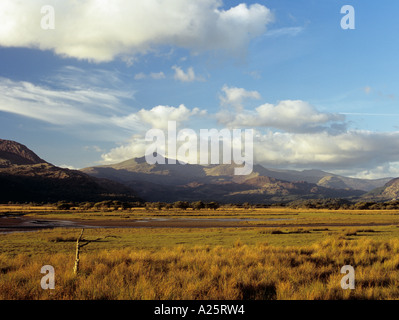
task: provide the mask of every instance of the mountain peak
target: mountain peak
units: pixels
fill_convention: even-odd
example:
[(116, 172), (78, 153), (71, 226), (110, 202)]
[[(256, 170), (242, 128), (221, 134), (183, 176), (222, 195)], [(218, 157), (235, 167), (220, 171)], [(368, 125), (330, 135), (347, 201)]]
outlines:
[(13, 165), (30, 165), (44, 163), (48, 163), (39, 157), (32, 151), (26, 147), (26, 146), (14, 141), (0, 139), (0, 166), (7, 167)]

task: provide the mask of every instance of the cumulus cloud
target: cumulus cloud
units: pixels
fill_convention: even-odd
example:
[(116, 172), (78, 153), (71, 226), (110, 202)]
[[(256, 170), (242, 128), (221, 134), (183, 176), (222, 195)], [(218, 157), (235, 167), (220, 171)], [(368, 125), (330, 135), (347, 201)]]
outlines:
[(136, 116), (142, 121), (146, 123), (151, 125), (152, 128), (163, 129), (168, 129), (168, 121), (175, 121), (179, 124), (188, 121), (192, 116), (199, 115), (205, 115), (207, 111), (196, 108), (189, 109), (184, 105), (180, 105), (179, 107), (167, 106), (159, 105), (149, 110), (143, 109), (137, 112)]
[(220, 97), (220, 99), (222, 106), (234, 107), (235, 111), (242, 110), (243, 106), (243, 102), (248, 99), (260, 99), (261, 97), (258, 91), (248, 91), (242, 88), (233, 87), (229, 87), (225, 85), (222, 89), (223, 94)]
[(280, 101), (275, 105), (268, 103), (263, 104), (253, 109), (245, 109), (243, 103), (248, 99), (261, 99), (260, 94), (256, 91), (248, 91), (242, 88), (232, 88), (225, 86), (222, 88), (221, 105), (227, 107), (216, 116), (221, 124), (231, 127), (247, 127), (254, 128), (259, 127), (272, 128), (282, 130), (289, 132), (308, 132), (323, 131), (327, 129), (332, 132), (346, 129), (345, 116), (341, 114), (328, 113), (319, 111), (313, 106), (307, 102), (299, 100), (288, 100)]
[[(222, 9), (223, 2), (219, 0), (188, 1), (184, 0), (148, 0), (144, 1), (116, 0), (111, 1), (93, 0), (72, 1), (40, 0), (21, 1), (9, 0), (2, 0), (0, 15), (2, 26), (0, 30), (0, 45), (7, 47), (21, 47), (38, 48), (42, 50), (52, 50), (63, 56), (100, 62), (113, 60), (117, 56), (127, 57), (145, 54), (162, 46), (176, 46), (197, 52), (220, 50), (238, 55), (243, 52), (251, 39), (265, 33), (267, 25), (273, 21), (273, 15), (268, 8), (260, 4), (247, 5), (243, 3), (228, 9)], [(55, 10), (55, 30), (42, 30), (40, 22), (43, 17), (40, 13), (40, 8), (45, 5), (52, 5)]]
[[(124, 161), (128, 159), (142, 157), (148, 152), (147, 148), (151, 147), (151, 143), (146, 140), (144, 135), (137, 134), (132, 137), (129, 142), (115, 148), (113, 148), (108, 152), (101, 155), (104, 164), (111, 164)], [(199, 155), (197, 151), (197, 145), (192, 142), (197, 141), (197, 137), (196, 133), (187, 128), (178, 131), (176, 147), (176, 155), (169, 157), (187, 163), (199, 163)], [(166, 157), (168, 156), (168, 147), (166, 143), (164, 146), (158, 145), (156, 151)], [(183, 151), (179, 148), (182, 148), (185, 152), (188, 149), (193, 150), (181, 155)], [(165, 137), (168, 131), (164, 131)]]
[(146, 148), (148, 147), (148, 142), (146, 142), (144, 136), (140, 135), (135, 135), (130, 139), (129, 143), (113, 148), (108, 152), (101, 155), (103, 165), (104, 164), (113, 164), (124, 161), (128, 159), (134, 158), (141, 157), (145, 155)]
[[(254, 153), (254, 162), (270, 168), (295, 169), (305, 169), (316, 168), (339, 174), (349, 175), (361, 178), (378, 178), (390, 176), (397, 176), (399, 172), (399, 164), (397, 160), (399, 156), (399, 132), (391, 133), (380, 133), (365, 131), (347, 131), (337, 135), (332, 135), (327, 132), (317, 133), (302, 133), (274, 132), (270, 130), (255, 130), (253, 149)], [(145, 140), (143, 135), (137, 135), (127, 143), (112, 149), (109, 152), (102, 154), (103, 163), (117, 163), (135, 157), (143, 157), (149, 144)], [(191, 147), (190, 140), (186, 142), (187, 148)], [(192, 146), (199, 152), (198, 144)], [(191, 161), (198, 160), (192, 157)], [(162, 150), (165, 155), (167, 150)], [(200, 132), (196, 132), (198, 137)]]
[(150, 109), (142, 109), (136, 112), (133, 112), (119, 116), (115, 115), (109, 118), (108, 122), (120, 128), (128, 129), (132, 132), (142, 132), (150, 128), (166, 130), (168, 127), (168, 121), (175, 121), (179, 125), (189, 121), (194, 116), (206, 116), (206, 110), (201, 110), (198, 108), (189, 109), (183, 104), (178, 106), (179, 107), (159, 105)]
[(343, 170), (354, 173), (356, 171), (368, 170), (388, 163), (397, 161), (399, 154), (399, 132), (387, 133), (382, 133), (366, 131), (347, 131), (337, 135), (332, 135), (327, 132), (298, 134), (299, 133), (275, 132), (269, 131), (265, 133), (258, 131), (254, 143), (254, 151), (255, 161), (268, 166), (287, 167), (295, 166), (305, 168), (323, 168), (327, 170)]
[(174, 79), (177, 80), (184, 82), (203, 81), (203, 78), (201, 77), (196, 76), (193, 67), (189, 67), (186, 72), (180, 67), (176, 66), (174, 66), (171, 68), (175, 70)]

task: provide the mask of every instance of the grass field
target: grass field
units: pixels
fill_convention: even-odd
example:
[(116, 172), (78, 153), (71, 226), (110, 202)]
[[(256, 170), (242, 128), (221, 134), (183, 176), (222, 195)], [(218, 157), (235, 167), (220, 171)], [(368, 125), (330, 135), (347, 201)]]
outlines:
[[(67, 228), (48, 229), (39, 231), (0, 234), (0, 299), (212, 299), (399, 299), (399, 211), (348, 211), (273, 209), (236, 209), (209, 211), (147, 211), (138, 209), (118, 212), (58, 212), (51, 209), (3, 206), (0, 212), (15, 216), (23, 214), (32, 217), (50, 219), (126, 220), (165, 216), (176, 218), (195, 216), (199, 218), (220, 217), (256, 218), (260, 220), (243, 221), (244, 228), (110, 228), (85, 229), (83, 239), (89, 243), (81, 249), (80, 272), (77, 276), (73, 273), (76, 241), (81, 229)], [(43, 265), (52, 265), (55, 270), (55, 290), (43, 290), (39, 284), (43, 275), (39, 272)], [(343, 290), (340, 283), (343, 276), (340, 272), (343, 265), (352, 265), (355, 269), (355, 290)], [(278, 227), (266, 225), (275, 225), (278, 217)]]

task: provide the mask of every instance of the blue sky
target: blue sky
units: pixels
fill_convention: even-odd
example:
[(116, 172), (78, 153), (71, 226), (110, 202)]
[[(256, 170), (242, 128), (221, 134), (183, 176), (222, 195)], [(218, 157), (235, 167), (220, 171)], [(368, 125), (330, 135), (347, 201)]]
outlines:
[[(26, 145), (52, 164), (78, 168), (105, 163), (113, 163), (143, 155), (145, 132), (152, 128), (164, 128), (166, 120), (176, 120), (181, 128), (253, 128), (256, 132), (254, 148), (255, 161), (267, 167), (300, 169), (315, 168), (358, 177), (373, 178), (399, 175), (399, 155), (398, 64), (399, 48), (397, 39), (399, 3), (392, 1), (324, 1), (308, 0), (232, 1), (206, 0), (202, 1), (170, 0), (127, 1), (85, 0), (78, 3), (55, 0), (35, 0), (20, 3), (10, 0), (2, 0), (0, 20), (5, 22), (0, 29), (0, 137), (17, 141)], [(39, 11), (43, 5), (51, 5), (55, 11), (55, 30), (42, 30), (40, 23), (44, 15)], [(351, 4), (355, 10), (355, 30), (341, 29), (341, 8)]]

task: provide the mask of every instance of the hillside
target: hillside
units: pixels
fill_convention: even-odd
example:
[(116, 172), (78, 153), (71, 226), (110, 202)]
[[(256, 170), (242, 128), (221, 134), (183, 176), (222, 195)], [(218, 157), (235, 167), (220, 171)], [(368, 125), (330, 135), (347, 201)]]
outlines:
[(132, 189), (124, 185), (108, 180), (95, 178), (76, 170), (71, 170), (57, 167), (43, 160), (25, 146), (14, 141), (0, 140), (0, 202), (16, 201), (23, 202), (31, 201), (40, 202), (53, 202), (62, 200), (79, 201), (98, 201), (108, 199), (121, 199), (138, 200)]
[(399, 197), (399, 178), (396, 178), (391, 180), (382, 187), (378, 188), (375, 189), (368, 193), (363, 196), (364, 199), (369, 200), (385, 201), (388, 200), (397, 200)]

